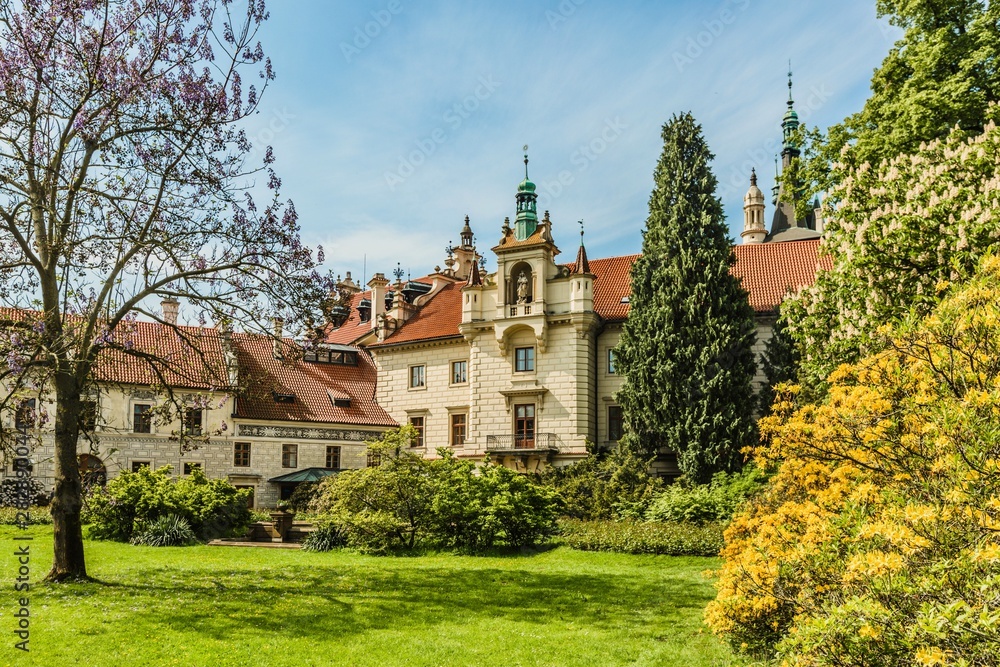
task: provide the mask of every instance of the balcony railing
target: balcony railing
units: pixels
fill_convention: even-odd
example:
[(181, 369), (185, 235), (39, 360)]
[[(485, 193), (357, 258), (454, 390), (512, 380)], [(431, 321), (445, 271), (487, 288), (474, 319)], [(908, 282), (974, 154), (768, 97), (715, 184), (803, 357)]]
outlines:
[(501, 435), (487, 435), (486, 452), (508, 452), (553, 451), (559, 451), (557, 434), (549, 433), (536, 433), (532, 436), (511, 434)]
[(514, 317), (521, 315), (531, 315), (533, 311), (532, 310), (532, 304), (522, 304), (520, 305), (513, 305), (509, 307), (509, 316)]

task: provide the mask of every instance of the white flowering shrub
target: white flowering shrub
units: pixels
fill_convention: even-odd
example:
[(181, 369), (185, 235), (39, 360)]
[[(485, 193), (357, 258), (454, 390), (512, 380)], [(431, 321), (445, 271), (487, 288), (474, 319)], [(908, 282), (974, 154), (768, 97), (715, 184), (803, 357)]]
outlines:
[[(945, 138), (921, 146), (915, 154), (901, 155), (874, 167), (866, 163), (848, 171), (830, 194), (831, 205), (821, 250), (832, 258), (832, 269), (820, 272), (815, 283), (791, 297), (783, 308), (791, 333), (804, 352), (803, 365), (806, 381), (821, 381), (841, 363), (851, 363), (880, 348), (879, 326), (896, 321), (913, 309), (918, 315), (927, 315), (939, 301), (938, 295), (951, 283), (964, 281), (974, 273), (980, 258), (1000, 242), (1000, 128), (991, 120), (980, 135), (971, 136), (957, 129)], [(845, 163), (850, 163), (850, 145), (842, 153)]]

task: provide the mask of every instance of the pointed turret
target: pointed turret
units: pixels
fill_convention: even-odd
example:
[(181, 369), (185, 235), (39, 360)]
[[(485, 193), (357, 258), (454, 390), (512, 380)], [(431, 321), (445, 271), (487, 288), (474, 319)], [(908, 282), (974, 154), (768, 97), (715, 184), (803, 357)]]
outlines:
[(593, 284), (595, 276), (591, 272), (584, 242), (584, 222), (580, 219), (580, 243), (575, 265), (571, 275), (570, 306), (570, 311), (576, 313), (593, 311)]
[(795, 136), (794, 136), (800, 125), (797, 113), (794, 109), (794, 103), (792, 93), (792, 74), (790, 62), (789, 61), (788, 82), (788, 87), (789, 93), (787, 103), (787, 108), (782, 121), (783, 142), (782, 159), (782, 163), (783, 169), (787, 169), (793, 159), (798, 157), (800, 153)]
[(461, 245), (457, 247), (448, 246), (454, 256), (454, 276), (462, 280), (466, 280), (471, 273), (475, 264), (479, 260), (474, 244), (474, 234), (471, 228), (468, 214), (464, 220), (464, 225), (460, 233)]

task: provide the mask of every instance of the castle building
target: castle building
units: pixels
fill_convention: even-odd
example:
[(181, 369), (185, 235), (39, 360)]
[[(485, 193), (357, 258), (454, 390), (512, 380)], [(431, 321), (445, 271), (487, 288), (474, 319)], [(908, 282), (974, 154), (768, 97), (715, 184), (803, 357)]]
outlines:
[[(498, 270), (488, 274), (467, 215), (459, 233), (461, 245), (449, 247), (443, 264), (425, 276), (403, 281), (403, 272), (375, 273), (363, 288), (348, 275), (338, 283), (333, 318), (319, 347), (301, 347), (282, 334), (279, 320), (273, 337), (230, 332), (222, 328), (169, 326), (138, 322), (130, 343), (166, 360), (167, 372), (159, 375), (111, 353), (98, 365), (90, 412), (79, 447), (81, 468), (90, 482), (101, 482), (123, 470), (170, 465), (178, 476), (198, 466), (207, 474), (253, 490), (255, 506), (268, 507), (289, 496), (295, 485), (347, 469), (368, 466), (365, 442), (400, 424), (411, 424), (417, 432), (412, 449), (432, 458), (442, 446), (461, 458), (496, 461), (524, 473), (571, 463), (587, 455), (589, 444), (608, 449), (622, 437), (623, 419), (615, 396), (622, 383), (612, 356), (630, 309), (631, 269), (638, 255), (589, 259), (581, 229), (573, 261), (560, 261), (559, 229), (547, 210), (538, 216), (536, 186), (528, 177), (528, 155), (524, 155), (525, 175), (515, 191), (514, 220), (505, 219), (490, 250)], [(785, 295), (815, 281), (822, 224), (818, 204), (805, 219), (796, 219), (795, 189), (775, 186), (770, 230), (765, 228), (765, 199), (753, 170), (744, 203), (743, 244), (735, 246), (733, 272), (747, 290), (756, 321), (755, 352), (759, 361)], [(50, 429), (37, 431), (33, 474), (51, 489), (53, 443)], [(784, 169), (800, 154), (794, 140), (798, 124), (789, 82), (789, 104), (782, 123)], [(171, 421), (152, 417), (171, 395), (181, 407)], [(179, 303), (169, 299), (163, 302), (163, 321), (176, 325)], [(655, 465), (661, 475), (677, 474), (676, 461), (666, 456)], [(185, 448), (178, 437), (182, 431), (192, 439), (198, 446)], [(0, 416), (15, 427), (20, 415)], [(2, 475), (15, 475), (9, 460)], [(766, 381), (759, 371), (755, 383)]]

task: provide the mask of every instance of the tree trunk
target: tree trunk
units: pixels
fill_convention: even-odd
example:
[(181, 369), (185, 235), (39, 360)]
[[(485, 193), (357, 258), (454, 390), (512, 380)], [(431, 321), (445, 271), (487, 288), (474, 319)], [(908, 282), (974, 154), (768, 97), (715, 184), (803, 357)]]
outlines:
[(55, 425), (55, 484), (51, 510), (54, 528), (54, 562), (46, 580), (54, 582), (87, 578), (83, 546), (81, 517), (82, 501), (82, 485), (77, 456), (77, 444), (79, 432), (80, 389), (68, 368), (62, 367), (57, 371), (55, 379), (57, 407)]

